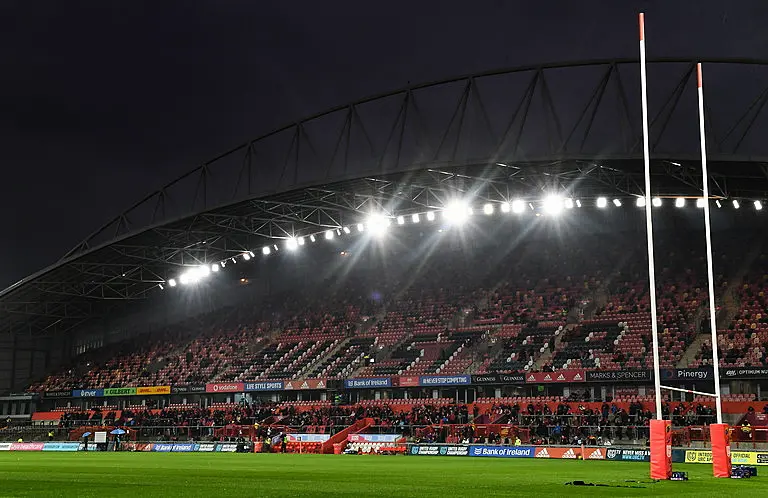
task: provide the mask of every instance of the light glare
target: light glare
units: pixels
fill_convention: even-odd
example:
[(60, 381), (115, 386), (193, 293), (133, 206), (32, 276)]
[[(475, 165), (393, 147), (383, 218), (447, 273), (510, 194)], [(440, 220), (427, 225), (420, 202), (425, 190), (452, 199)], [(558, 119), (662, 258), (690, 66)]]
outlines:
[(604, 197), (599, 197), (597, 200), (596, 204), (598, 208), (606, 208), (607, 206), (607, 199)]

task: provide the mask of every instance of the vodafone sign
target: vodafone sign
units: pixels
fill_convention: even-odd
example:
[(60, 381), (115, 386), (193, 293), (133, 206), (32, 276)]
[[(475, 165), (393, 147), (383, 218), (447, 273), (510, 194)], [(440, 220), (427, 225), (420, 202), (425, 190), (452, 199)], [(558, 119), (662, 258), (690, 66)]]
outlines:
[(206, 392), (211, 393), (219, 393), (240, 392), (244, 392), (245, 387), (244, 383), (215, 383), (213, 384), (206, 384)]

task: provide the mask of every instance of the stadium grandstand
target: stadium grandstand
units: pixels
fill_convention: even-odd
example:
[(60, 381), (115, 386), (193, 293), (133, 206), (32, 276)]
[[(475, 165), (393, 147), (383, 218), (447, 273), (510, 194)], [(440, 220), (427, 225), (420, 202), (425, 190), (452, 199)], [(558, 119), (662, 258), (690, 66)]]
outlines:
[[(82, 441), (85, 434), (120, 430), (131, 449), (161, 442), (234, 442), (292, 452), (401, 452), (413, 442), (645, 447), (654, 410), (649, 289), (646, 253), (641, 139), (636, 60), (604, 60), (493, 71), (410, 87), (329, 110), (250, 141), (203, 164), (132, 206), (64, 255), (59, 262), (0, 292), (0, 441)], [(768, 262), (763, 205), (768, 199), (768, 152), (759, 127), (767, 92), (750, 86), (754, 73), (768, 81), (768, 62), (749, 60), (702, 60), (714, 77), (743, 82), (745, 95), (756, 95), (740, 109), (722, 108), (711, 98), (710, 199), (702, 199), (695, 104), (682, 90), (695, 87), (695, 60), (667, 59), (648, 63), (660, 83), (652, 100), (652, 171), (661, 374), (667, 384), (686, 391), (713, 391), (702, 202), (712, 205), (718, 331), (724, 410), (737, 444), (753, 448), (768, 445)], [(663, 402), (664, 417), (673, 420), (675, 446), (706, 448), (715, 404), (693, 392), (669, 391)], [(580, 89), (565, 85), (577, 72), (593, 83)]]

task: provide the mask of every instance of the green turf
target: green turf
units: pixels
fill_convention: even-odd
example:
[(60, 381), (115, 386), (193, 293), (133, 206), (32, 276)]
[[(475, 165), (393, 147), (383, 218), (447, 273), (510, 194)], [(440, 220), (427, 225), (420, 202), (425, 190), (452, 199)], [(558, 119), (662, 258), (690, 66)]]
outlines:
[[(648, 464), (627, 462), (444, 457), (315, 455), (120, 453), (42, 453), (0, 452), (0, 496), (97, 496), (101, 498), (117, 496), (201, 496), (212, 498), (255, 496), (345, 496), (442, 497), (453, 498), (461, 496), (629, 496), (644, 495), (665, 496), (730, 496), (734, 498), (768, 496), (768, 468), (759, 468), (766, 476), (741, 480), (711, 478), (711, 466), (699, 464), (675, 465), (675, 469), (687, 471), (690, 477), (688, 482), (651, 482), (648, 478)], [(564, 486), (565, 482), (578, 479), (603, 484), (645, 486), (641, 489)], [(624, 482), (631, 479), (643, 481), (639, 483)]]

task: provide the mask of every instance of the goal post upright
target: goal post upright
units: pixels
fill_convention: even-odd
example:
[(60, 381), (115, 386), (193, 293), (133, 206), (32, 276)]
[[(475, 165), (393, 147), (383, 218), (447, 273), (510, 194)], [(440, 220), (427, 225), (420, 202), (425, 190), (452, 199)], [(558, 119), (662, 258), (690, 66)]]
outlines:
[(646, 230), (651, 321), (656, 418), (650, 422), (650, 447), (651, 452), (650, 477), (654, 479), (669, 479), (671, 475), (671, 425), (669, 420), (663, 420), (661, 390), (659, 345), (657, 315), (656, 289), (652, 211), (648, 114), (646, 62), (645, 31), (644, 13), (639, 13), (640, 73), (641, 77), (643, 145), (644, 162)]
[(703, 190), (706, 247), (710, 329), (712, 345), (712, 353), (714, 384), (714, 394), (716, 409), (716, 424), (710, 424), (710, 437), (712, 445), (712, 451), (713, 473), (715, 477), (729, 478), (731, 473), (730, 450), (730, 444), (727, 424), (723, 424), (719, 368), (719, 358), (717, 336), (715, 287), (714, 282), (713, 259), (709, 198), (704, 105), (702, 64), (697, 63), (697, 84), (699, 125)]

